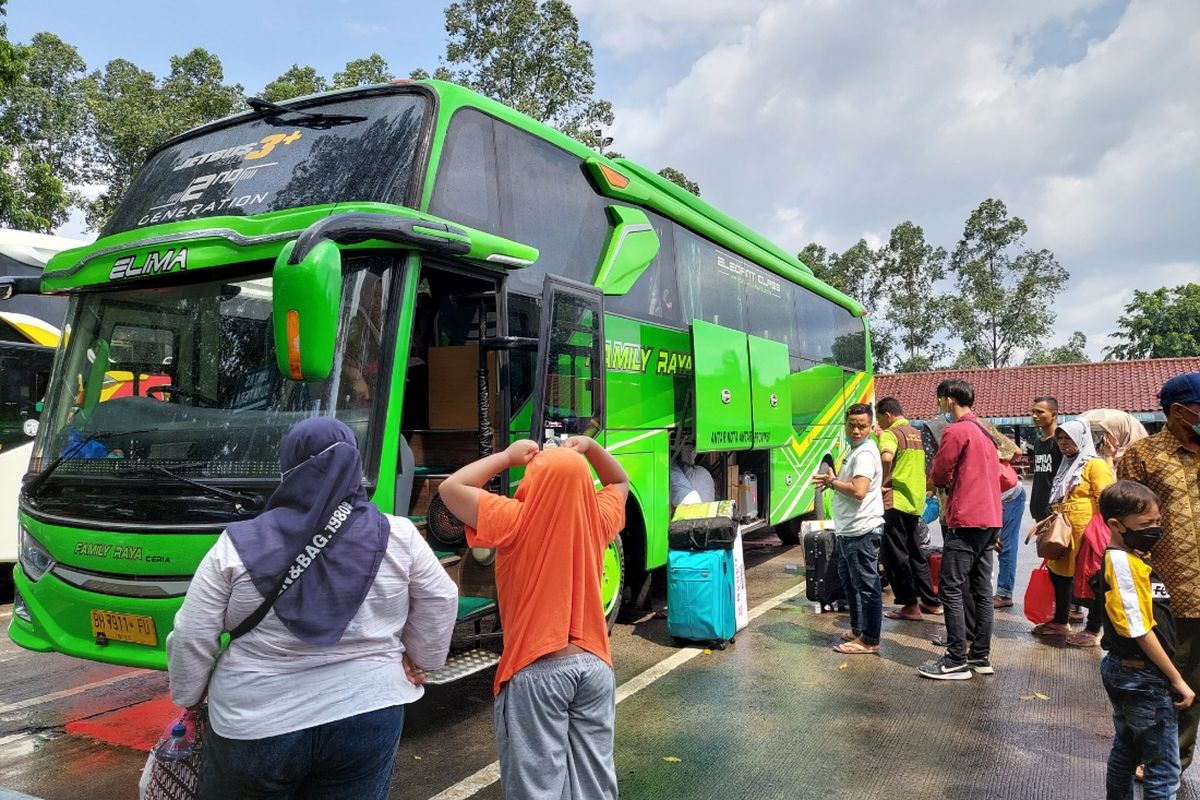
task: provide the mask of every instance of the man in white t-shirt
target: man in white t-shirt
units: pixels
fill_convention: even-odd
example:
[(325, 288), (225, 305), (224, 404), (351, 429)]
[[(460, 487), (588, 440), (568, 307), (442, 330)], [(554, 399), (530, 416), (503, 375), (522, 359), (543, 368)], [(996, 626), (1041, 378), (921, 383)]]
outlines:
[(834, 490), (833, 505), (838, 571), (849, 601), (851, 630), (843, 634), (844, 641), (833, 649), (842, 654), (878, 654), (882, 619), (882, 593), (878, 567), (880, 546), (884, 523), (884, 504), (882, 494), (882, 464), (878, 447), (870, 437), (872, 425), (872, 407), (859, 403), (851, 406), (846, 413), (846, 435), (851, 447), (836, 477), (829, 473), (817, 474), (813, 479), (815, 484)]

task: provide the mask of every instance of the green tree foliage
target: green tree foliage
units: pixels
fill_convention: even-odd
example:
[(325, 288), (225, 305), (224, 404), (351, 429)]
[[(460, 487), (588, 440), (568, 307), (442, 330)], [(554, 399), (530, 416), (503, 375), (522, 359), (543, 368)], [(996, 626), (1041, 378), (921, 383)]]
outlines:
[(1049, 348), (1039, 345), (1029, 350), (1024, 363), (1028, 365), (1084, 363), (1091, 361), (1086, 355), (1087, 336), (1081, 331), (1075, 331), (1065, 345)]
[(446, 8), (447, 49), (445, 59), (448, 74), (453, 80), (558, 129), (593, 148), (599, 143), (595, 130), (612, 125), (613, 116), (610, 102), (593, 98), (595, 87), (592, 46), (580, 37), (578, 21), (566, 0), (457, 0)]
[(49, 232), (66, 221), (70, 206), (78, 199), (68, 187), (80, 181), (90, 154), (87, 117), (83, 86), (86, 64), (75, 49), (51, 33), (37, 33), (29, 44), (17, 46), (21, 72), (0, 100), (0, 139), (5, 151), (6, 169), (2, 221), (14, 227)]
[(0, 223), (16, 229), (50, 233), (66, 221), (72, 198), (60, 179), (53, 174), (49, 165), (39, 159), (32, 148), (25, 148), (15, 151), (7, 145), (0, 144), (0, 161), (10, 167), (0, 170)]
[(199, 47), (185, 55), (171, 57), (169, 74), (160, 81), (153, 74), (124, 59), (110, 61), (103, 71), (94, 72), (88, 83), (88, 107), (95, 119), (97, 150), (92, 179), (108, 187), (99, 197), (85, 206), (87, 224), (94, 229), (104, 225), (137, 169), (153, 149), (171, 137), (198, 125), (229, 115), (242, 107), (244, 97), (241, 85), (225, 85), (221, 63), (218, 57)]
[[(23, 70), (22, 59), (20, 49), (16, 47), (8, 40), (6, 23), (0, 22), (0, 92), (5, 92), (16, 84)], [(0, 0), (0, 16), (6, 15), (7, 0)]]
[(945, 326), (945, 316), (939, 312), (944, 302), (933, 295), (933, 285), (944, 278), (947, 255), (944, 249), (927, 243), (922, 228), (907, 220), (893, 228), (887, 244), (877, 253), (879, 282), (887, 286), (885, 309), (883, 315), (895, 340), (897, 364), (896, 369), (900, 372), (928, 371), (934, 368), (935, 362), (944, 357), (948, 348), (936, 339)]
[(366, 58), (358, 59), (347, 62), (343, 71), (334, 72), (332, 88), (341, 88), (386, 83), (395, 77), (390, 71), (386, 60), (377, 52)]
[(267, 84), (260, 95), (264, 99), (271, 102), (279, 102), (293, 98), (324, 91), (328, 88), (326, 79), (318, 73), (313, 66), (301, 66), (294, 64), (291, 68)]
[[(700, 188), (697, 182), (691, 180), (683, 173), (679, 170), (671, 167), (665, 167), (657, 173), (662, 177), (681, 187), (696, 196), (700, 196)], [(607, 155), (611, 157), (616, 157), (611, 152)]]
[(453, 76), (445, 66), (439, 66), (434, 71), (432, 75), (427, 71), (422, 68), (417, 68), (411, 71), (409, 75), (409, 80), (427, 80), (431, 78), (438, 80), (449, 81), (453, 81)]
[(1172, 288), (1162, 287), (1152, 292), (1137, 290), (1118, 321), (1119, 330), (1108, 338), (1117, 339), (1119, 343), (1105, 349), (1105, 359), (1135, 359), (1192, 356), (1200, 355), (1200, 284), (1188, 283)]
[(1009, 217), (1005, 204), (997, 199), (986, 199), (970, 215), (951, 259), (951, 266), (956, 279), (958, 297), (947, 304), (954, 331), (973, 361), (990, 368), (1010, 365), (1016, 348), (1031, 348), (1049, 335), (1054, 318), (1053, 299), (1065, 288), (1069, 275), (1049, 250), (1023, 249), (1023, 238), (1027, 231), (1027, 224), (1019, 217)]

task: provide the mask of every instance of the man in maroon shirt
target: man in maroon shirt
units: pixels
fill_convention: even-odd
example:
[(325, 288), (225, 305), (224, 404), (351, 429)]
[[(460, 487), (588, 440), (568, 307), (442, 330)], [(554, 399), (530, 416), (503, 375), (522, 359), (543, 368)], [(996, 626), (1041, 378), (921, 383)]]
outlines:
[(974, 399), (973, 386), (962, 380), (945, 380), (937, 387), (938, 408), (949, 420), (930, 470), (930, 481), (948, 491), (939, 592), (945, 613), (947, 652), (941, 659), (919, 666), (921, 676), (942, 680), (969, 680), (973, 673), (992, 674), (990, 647), (993, 617), (991, 580), (993, 553), (1002, 522), (997, 446), (971, 411)]

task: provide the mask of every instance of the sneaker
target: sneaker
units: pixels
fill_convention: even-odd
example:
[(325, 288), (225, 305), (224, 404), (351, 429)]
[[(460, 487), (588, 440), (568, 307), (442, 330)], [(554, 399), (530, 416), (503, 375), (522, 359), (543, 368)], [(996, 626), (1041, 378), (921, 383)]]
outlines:
[(984, 658), (968, 658), (967, 665), (975, 674), (986, 675), (992, 675), (995, 671), (990, 663), (990, 659)]
[(944, 657), (934, 661), (925, 663), (918, 667), (919, 672), (922, 677), (939, 680), (966, 680), (972, 677), (971, 667), (966, 663), (955, 664)]

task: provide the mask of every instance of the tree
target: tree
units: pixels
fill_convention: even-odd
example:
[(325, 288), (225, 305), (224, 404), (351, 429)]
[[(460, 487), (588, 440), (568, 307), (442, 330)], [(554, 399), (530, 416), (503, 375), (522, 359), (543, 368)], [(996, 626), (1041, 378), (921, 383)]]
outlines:
[(953, 328), (973, 361), (985, 366), (1000, 367), (1010, 365), (1016, 348), (1031, 348), (1049, 335), (1054, 318), (1053, 299), (1066, 285), (1069, 275), (1049, 250), (1022, 249), (1027, 226), (1022, 218), (1009, 216), (1003, 201), (989, 198), (970, 214), (951, 261), (959, 295), (947, 304)]
[(453, 77), (449, 71), (445, 66), (438, 66), (432, 75), (427, 71), (422, 68), (417, 68), (412, 70), (409, 75), (409, 80), (427, 80), (431, 78), (438, 80), (448, 81), (452, 81)]
[(1082, 331), (1074, 331), (1066, 344), (1047, 349), (1039, 345), (1034, 347), (1028, 352), (1024, 363), (1028, 365), (1084, 363), (1091, 361), (1086, 355), (1087, 337)]
[(595, 131), (612, 125), (613, 116), (610, 102), (593, 98), (595, 87), (591, 44), (580, 38), (578, 21), (566, 0), (458, 0), (446, 8), (447, 49), (445, 59), (449, 76), (455, 81), (560, 130), (592, 148), (599, 142)]
[(1124, 313), (1118, 320), (1118, 331), (1108, 337), (1122, 342), (1105, 349), (1105, 359), (1130, 359), (1161, 358), (1200, 355), (1200, 283), (1188, 283), (1172, 288), (1162, 287), (1152, 292), (1135, 290), (1133, 300), (1125, 306)]
[(343, 71), (333, 73), (333, 88), (341, 88), (384, 83), (392, 80), (394, 76), (389, 70), (386, 60), (377, 53), (373, 53), (370, 57), (348, 61)]
[(264, 88), (260, 96), (264, 99), (271, 102), (279, 102), (293, 98), (324, 91), (328, 88), (326, 79), (318, 73), (313, 66), (301, 66), (294, 64), (291, 68), (267, 84)]
[[(6, 92), (17, 83), (23, 70), (22, 55), (19, 48), (13, 46), (9, 41), (7, 35), (7, 27), (5, 23), (0, 23), (0, 92)], [(6, 8), (7, 0), (0, 0), (0, 16), (6, 15)]]
[(76, 49), (51, 33), (37, 33), (29, 44), (18, 46), (21, 73), (0, 102), (0, 138), (5, 150), (6, 182), (3, 221), (14, 227), (49, 232), (67, 220), (70, 206), (79, 200), (69, 186), (80, 182), (90, 151), (84, 85), (86, 65)]
[(110, 61), (103, 70), (90, 76), (87, 87), (88, 107), (95, 118), (98, 153), (91, 179), (107, 188), (98, 198), (85, 206), (88, 227), (99, 228), (105, 224), (138, 168), (153, 148), (175, 135), (196, 126), (231, 114), (243, 105), (243, 88), (239, 85), (228, 85), (223, 82), (223, 69), (219, 59), (202, 48), (197, 48), (184, 56), (172, 56), (170, 73), (160, 82), (153, 74), (124, 59)]
[[(690, 179), (679, 170), (671, 167), (665, 167), (657, 173), (662, 177), (681, 187), (696, 196), (700, 196), (700, 188), (698, 184)], [(609, 153), (610, 157), (616, 157)]]
[(945, 356), (947, 347), (936, 339), (940, 331), (945, 327), (944, 316), (935, 310), (943, 306), (943, 301), (933, 295), (933, 284), (945, 277), (946, 251), (926, 242), (922, 228), (908, 220), (892, 229), (888, 244), (878, 252), (878, 274), (881, 284), (886, 283), (889, 288), (883, 318), (889, 323), (899, 349), (897, 371), (902, 372), (926, 371), (934, 368), (935, 362)]

